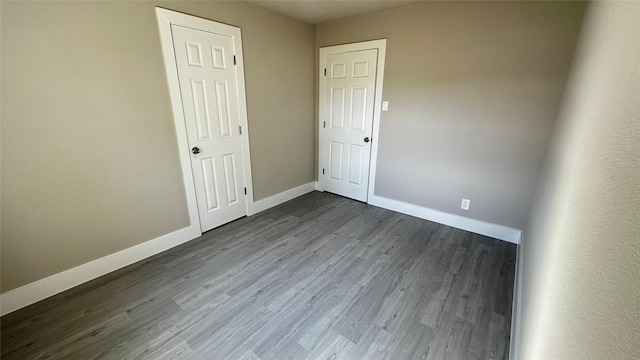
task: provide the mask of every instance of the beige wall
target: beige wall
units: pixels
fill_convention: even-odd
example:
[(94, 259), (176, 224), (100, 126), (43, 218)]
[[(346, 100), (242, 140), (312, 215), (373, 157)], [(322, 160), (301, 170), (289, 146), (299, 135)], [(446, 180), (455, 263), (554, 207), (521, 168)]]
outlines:
[(640, 359), (640, 21), (640, 2), (594, 2), (589, 5), (567, 91), (545, 162), (533, 210), (523, 241), (521, 314), (515, 343), (518, 347), (517, 359)]
[[(539, 170), (567, 74), (584, 7), (583, 3), (505, 2), (429, 2), (405, 8), (366, 16), (319, 24), (316, 28), (316, 46), (324, 46), (383, 38), (387, 39), (387, 48), (383, 100), (389, 101), (389, 111), (382, 113), (375, 194), (434, 209), (516, 228), (523, 229), (528, 215)], [(472, 199), (469, 212), (459, 209), (462, 197)]]
[(1, 231), (2, 293), (6, 291), (182, 228), (188, 225), (185, 197), (177, 152), (177, 145), (154, 8), (156, 5), (242, 27), (254, 192), (257, 200), (314, 180), (314, 27), (261, 8), (240, 2), (2, 2), (1, 6), (2, 81), (1, 88), (2, 218)]

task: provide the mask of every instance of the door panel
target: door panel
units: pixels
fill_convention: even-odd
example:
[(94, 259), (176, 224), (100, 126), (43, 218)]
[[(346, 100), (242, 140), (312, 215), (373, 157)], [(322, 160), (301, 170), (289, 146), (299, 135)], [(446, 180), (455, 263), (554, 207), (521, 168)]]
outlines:
[(223, 158), (224, 172), (225, 183), (227, 192), (227, 205), (232, 205), (238, 201), (238, 191), (236, 185), (238, 181), (236, 173), (235, 157), (234, 154), (226, 154), (221, 157)]
[(323, 186), (325, 190), (362, 201), (367, 201), (369, 169), (371, 152), (371, 142), (364, 139), (371, 138), (373, 128), (374, 100), (378, 49), (364, 50), (326, 55), (325, 61), (328, 72), (325, 78), (323, 94), (324, 98), (324, 107), (323, 112), (328, 118), (322, 120), (322, 127), (320, 150), (324, 169)]
[(356, 130), (365, 131), (366, 117), (367, 93), (367, 87), (352, 87), (352, 93), (351, 97), (352, 101), (351, 112), (351, 129)]
[(343, 153), (342, 149), (344, 144), (336, 142), (330, 142), (330, 176), (331, 178), (339, 181), (342, 180), (342, 173)]
[(201, 165), (203, 178), (203, 182), (205, 187), (206, 203), (206, 208), (209, 212), (219, 208), (218, 203), (218, 193), (214, 162), (216, 161), (211, 157), (206, 158), (201, 158)]
[(338, 129), (342, 129), (344, 126), (344, 112), (345, 92), (345, 88), (337, 88), (331, 87), (331, 103), (330, 101), (331, 108), (331, 120), (330, 122), (331, 128)]
[(210, 127), (212, 121), (209, 116), (209, 112), (206, 93), (205, 80), (203, 79), (191, 79), (191, 85), (193, 106), (195, 113), (195, 123), (197, 127), (198, 139), (201, 140), (212, 140), (211, 128)]
[(245, 182), (242, 160), (242, 147), (239, 129), (238, 91), (236, 69), (233, 63), (233, 39), (229, 36), (173, 25), (171, 25), (188, 141), (190, 148), (199, 148), (199, 153), (191, 153), (192, 168), (201, 227), (203, 232), (243, 216), (247, 213), (246, 202), (240, 198)]
[(349, 183), (356, 185), (362, 185), (363, 160), (365, 150), (364, 146), (351, 144), (349, 147)]
[(228, 89), (226, 81), (215, 81), (216, 89), (216, 97), (218, 108), (218, 115), (220, 131), (220, 138), (231, 138), (231, 117), (229, 113), (228, 94)]

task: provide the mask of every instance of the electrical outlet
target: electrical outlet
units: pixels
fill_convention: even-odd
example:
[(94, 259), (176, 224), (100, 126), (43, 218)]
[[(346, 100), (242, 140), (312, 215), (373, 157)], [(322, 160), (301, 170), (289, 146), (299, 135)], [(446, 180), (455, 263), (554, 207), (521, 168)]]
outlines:
[(470, 200), (468, 199), (464, 199), (463, 197), (461, 205), (461, 209), (465, 210), (469, 210), (470, 202)]
[(388, 101), (383, 101), (382, 104), (382, 111), (388, 111), (388, 107), (389, 103)]

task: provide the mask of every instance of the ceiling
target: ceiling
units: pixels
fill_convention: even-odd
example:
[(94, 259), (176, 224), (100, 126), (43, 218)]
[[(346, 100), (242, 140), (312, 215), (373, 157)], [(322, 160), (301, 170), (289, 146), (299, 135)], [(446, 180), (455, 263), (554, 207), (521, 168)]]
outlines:
[(396, 8), (403, 7), (420, 1), (392, 0), (347, 0), (343, 1), (335, 0), (247, 0), (251, 3), (303, 21), (308, 23), (315, 24), (326, 21), (371, 13)]

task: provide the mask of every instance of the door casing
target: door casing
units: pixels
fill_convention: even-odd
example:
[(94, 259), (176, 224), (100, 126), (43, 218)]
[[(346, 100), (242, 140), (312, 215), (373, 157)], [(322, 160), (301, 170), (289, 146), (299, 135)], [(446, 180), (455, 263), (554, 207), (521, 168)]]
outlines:
[(245, 186), (248, 190), (244, 200), (247, 205), (247, 215), (253, 215), (254, 211), (253, 189), (250, 158), (249, 131), (247, 115), (246, 95), (241, 33), (240, 28), (193, 16), (157, 7), (156, 11), (163, 54), (170, 95), (178, 146), (178, 151), (184, 184), (190, 224), (200, 229), (200, 224), (190, 156), (190, 152), (182, 104), (177, 66), (175, 58), (171, 28), (172, 24), (210, 32), (224, 34), (233, 37), (237, 66), (237, 75), (239, 118), (243, 131), (241, 138), (243, 167), (245, 175)]
[[(327, 115), (325, 110), (324, 89), (326, 85), (326, 79), (324, 72), (327, 65), (326, 60), (327, 55), (340, 53), (374, 49), (378, 49), (378, 58), (376, 72), (376, 77), (373, 118), (373, 123), (371, 145), (371, 154), (369, 170), (367, 204), (373, 196), (375, 187), (375, 181), (380, 123), (385, 60), (386, 48), (386, 39), (375, 40), (341, 45), (322, 47), (319, 50), (319, 67), (318, 71), (319, 83), (318, 93), (319, 99), (318, 144), (322, 144), (323, 138), (323, 120)], [(322, 170), (324, 161), (321, 149), (318, 149), (318, 173), (318, 190), (324, 191)]]

